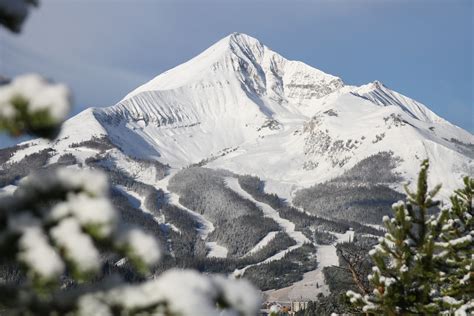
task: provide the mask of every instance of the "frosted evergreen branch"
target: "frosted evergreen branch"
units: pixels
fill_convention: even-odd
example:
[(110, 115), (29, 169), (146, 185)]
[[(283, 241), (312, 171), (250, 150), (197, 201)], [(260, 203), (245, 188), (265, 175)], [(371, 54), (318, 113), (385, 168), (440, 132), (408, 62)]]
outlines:
[(40, 76), (35, 74), (18, 76), (9, 83), (5, 85), (0, 85), (0, 129), (8, 133), (13, 136), (19, 136), (25, 134), (29, 134), (49, 138), (55, 138), (59, 132), (60, 126), (69, 113), (71, 105), (71, 98), (69, 90), (65, 85), (59, 84), (52, 84)]

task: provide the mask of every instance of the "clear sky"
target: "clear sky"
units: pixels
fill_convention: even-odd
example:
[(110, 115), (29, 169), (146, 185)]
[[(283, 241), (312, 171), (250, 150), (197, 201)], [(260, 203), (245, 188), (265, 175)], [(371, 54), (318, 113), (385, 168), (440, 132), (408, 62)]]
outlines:
[[(32, 11), (22, 33), (18, 37), (0, 29), (0, 75), (13, 76), (27, 72), (38, 72), (70, 85), (75, 95), (74, 114), (89, 106), (109, 106), (118, 101), (131, 90), (162, 72), (191, 58), (221, 38), (233, 32), (242, 32), (255, 37), (271, 48), (289, 59), (300, 60), (326, 72), (340, 77), (348, 84), (361, 85), (378, 79), (392, 89), (407, 95), (427, 105), (438, 114), (464, 129), (474, 132), (473, 70), (474, 0), (376, 0), (370, 1), (348, 0), (318, 1), (284, 0), (174, 0), (170, 1), (146, 0), (42, 0), (40, 8)], [(9, 140), (2, 139), (0, 147), (5, 146)]]

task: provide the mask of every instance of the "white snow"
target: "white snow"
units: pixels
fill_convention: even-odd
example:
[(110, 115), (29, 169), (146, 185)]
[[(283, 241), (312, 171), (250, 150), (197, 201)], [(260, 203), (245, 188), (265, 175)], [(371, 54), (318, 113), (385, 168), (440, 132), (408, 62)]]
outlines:
[(265, 291), (266, 301), (271, 302), (282, 302), (294, 300), (308, 300), (317, 301), (319, 292), (325, 295), (329, 295), (329, 288), (325, 281), (323, 270), (324, 267), (335, 266), (339, 265), (335, 244), (345, 242), (353, 239), (354, 231), (348, 231), (343, 234), (332, 233), (338, 238), (333, 245), (317, 245), (317, 252), (316, 259), (318, 262), (318, 266), (316, 270), (305, 273), (302, 280), (295, 283), (288, 287), (275, 290)]
[[(59, 168), (57, 172), (58, 181), (68, 189), (81, 188), (86, 192), (94, 196), (103, 195), (107, 195), (109, 189), (108, 178), (104, 173), (93, 170), (87, 169), (83, 169), (79, 171), (66, 168)], [(41, 179), (37, 179), (38, 182), (45, 178), (42, 177)]]
[(155, 183), (155, 187), (162, 189), (165, 193), (168, 200), (168, 203), (186, 211), (199, 223), (200, 227), (199, 232), (201, 239), (205, 240), (210, 233), (215, 230), (213, 223), (207, 219), (202, 215), (186, 207), (179, 202), (179, 195), (176, 194), (168, 190), (169, 180), (172, 178), (176, 171), (172, 171), (168, 176), (161, 180)]
[(21, 199), (35, 197), (39, 194), (60, 188), (69, 192), (65, 200), (52, 207), (51, 212), (47, 214), (49, 219), (59, 220), (67, 216), (72, 215), (78, 223), (84, 227), (91, 225), (95, 227), (96, 233), (103, 237), (109, 236), (114, 230), (118, 220), (116, 212), (111, 203), (107, 197), (108, 191), (108, 184), (106, 176), (99, 172), (93, 172), (89, 170), (77, 170), (66, 168), (58, 168), (51, 172), (45, 173), (33, 173), (21, 180), (15, 194), (16, 197)]
[(296, 242), (296, 246), (299, 247), (306, 243), (310, 242), (306, 236), (302, 233), (295, 230), (295, 224), (288, 220), (280, 217), (279, 213), (277, 211), (267, 204), (256, 200), (251, 195), (241, 188), (237, 178), (231, 177), (226, 177), (225, 180), (227, 186), (234, 191), (244, 198), (251, 201), (257, 205), (263, 212), (264, 216), (268, 217), (275, 221), (282, 229), (286, 233)]
[[(163, 273), (155, 279), (139, 285), (128, 285), (105, 292), (92, 294), (84, 296), (79, 303), (80, 315), (94, 315), (101, 311), (112, 313), (106, 305), (121, 307), (128, 311), (137, 310), (159, 304), (165, 305), (168, 312), (172, 314), (187, 316), (206, 316), (235, 315), (252, 316), (257, 314), (260, 306), (260, 296), (257, 290), (245, 280), (232, 280), (219, 276), (201, 274), (192, 270), (171, 269)], [(218, 309), (218, 302), (224, 301), (228, 305), (224, 310)]]
[[(97, 154), (97, 150), (69, 148), (71, 144), (106, 135), (128, 154), (147, 159), (154, 159), (172, 166), (171, 174), (157, 182), (157, 175), (135, 163), (117, 150), (110, 152), (117, 164), (139, 180), (164, 190), (170, 203), (190, 213), (201, 225), (200, 235), (203, 240), (214, 230), (214, 224), (200, 214), (181, 205), (178, 196), (167, 189), (169, 179), (181, 168), (208, 159), (206, 167), (227, 169), (239, 174), (255, 174), (265, 181), (267, 192), (276, 192), (290, 202), (295, 191), (336, 177), (363, 159), (381, 151), (391, 151), (401, 159), (396, 169), (407, 181), (415, 182), (421, 160), (429, 158), (431, 163), (429, 186), (443, 182), (440, 198), (446, 198), (451, 191), (461, 185), (461, 177), (474, 171), (474, 160), (453, 139), (466, 144), (474, 144), (474, 135), (442, 119), (419, 102), (402, 95), (377, 82), (358, 87), (344, 85), (341, 79), (300, 62), (287, 60), (255, 39), (244, 34), (232, 34), (217, 43), (195, 58), (158, 76), (129, 94), (120, 103), (107, 108), (89, 109), (66, 121), (58, 140), (52, 144), (39, 140), (28, 142), (30, 146), (16, 152), (9, 162), (15, 162), (42, 149), (52, 147), (57, 153), (52, 162), (61, 154), (71, 153), (81, 162)], [(22, 84), (14, 83), (0, 92), (0, 104), (7, 104), (13, 92), (18, 90), (31, 97), (35, 108), (47, 108), (49, 103), (59, 103), (57, 108), (51, 109), (59, 120), (66, 109), (66, 91), (63, 86), (49, 86), (42, 96), (37, 88), (47, 83), (42, 78), (31, 76)], [(267, 216), (275, 220), (297, 243), (292, 250), (308, 241), (304, 235), (294, 229), (294, 224), (279, 217), (278, 212), (268, 205), (256, 201), (239, 186), (236, 179), (228, 178), (227, 183), (230, 188), (257, 204)], [(65, 173), (62, 181), (73, 186), (85, 186), (85, 180), (95, 175), (71, 176)], [(106, 186), (104, 180), (98, 179), (87, 183), (89, 192), (101, 191)], [(210, 255), (224, 255), (225, 247), (209, 242)], [(334, 248), (319, 246), (320, 256), (331, 260)], [(264, 246), (272, 238), (269, 233), (252, 251)], [(140, 207), (146, 212), (141, 197), (132, 192), (125, 192), (140, 201)], [(0, 115), (12, 115), (7, 106), (0, 106)], [(313, 271), (306, 279), (321, 280), (321, 275)], [(267, 259), (274, 260), (281, 258), (289, 249)]]
[(471, 300), (464, 304), (459, 308), (455, 311), (454, 316), (463, 316), (472, 315), (472, 313), (474, 310), (474, 300)]
[(52, 84), (37, 74), (29, 74), (16, 77), (11, 83), (0, 87), (0, 114), (7, 118), (11, 118), (15, 112), (10, 102), (16, 97), (22, 97), (28, 101), (28, 112), (31, 114), (37, 113), (38, 111), (47, 110), (52, 120), (58, 123), (64, 121), (69, 112), (71, 103), (69, 90), (64, 84)]
[(269, 217), (277, 223), (288, 236), (294, 240), (296, 244), (285, 250), (281, 251), (259, 263), (247, 266), (241, 269), (236, 269), (233, 273), (234, 276), (239, 276), (244, 274), (247, 269), (253, 266), (281, 259), (289, 252), (300, 247), (305, 243), (309, 243), (310, 242), (303, 233), (295, 230), (295, 224), (288, 220), (280, 217), (279, 213), (269, 205), (255, 200), (251, 195), (241, 188), (237, 178), (227, 177), (225, 180), (226, 185), (235, 192), (244, 198), (253, 202), (258, 207), (261, 209), (265, 217)]
[(463, 302), (455, 299), (455, 298), (448, 296), (443, 296), (442, 299), (443, 302), (450, 305), (456, 305), (461, 303)]
[[(83, 160), (95, 153), (68, 149), (67, 144), (89, 139), (94, 135), (107, 135), (128, 154), (169, 164), (174, 168), (181, 168), (211, 158), (206, 167), (227, 169), (239, 174), (254, 174), (265, 180), (268, 192), (276, 192), (290, 201), (295, 190), (328, 180), (341, 174), (363, 159), (381, 151), (391, 151), (401, 159), (396, 169), (407, 181), (415, 182), (421, 160), (429, 158), (431, 162), (430, 186), (443, 182), (440, 198), (447, 198), (451, 191), (461, 185), (461, 177), (474, 171), (474, 161), (461, 147), (450, 140), (454, 139), (466, 144), (474, 144), (474, 136), (440, 118), (425, 106), (376, 82), (360, 87), (342, 85), (342, 80), (303, 63), (286, 59), (250, 36), (243, 34), (232, 34), (217, 43), (195, 58), (162, 74), (130, 93), (120, 102), (112, 107), (88, 110), (66, 122), (60, 141), (52, 147), (59, 151), (71, 152)], [(15, 161), (27, 154), (46, 147), (44, 143), (38, 142), (35, 146), (20, 151), (10, 161)], [(132, 171), (152, 182), (150, 173), (139, 168)], [(113, 124), (101, 120), (96, 117), (112, 118)], [(267, 122), (277, 122), (274, 129), (268, 128)], [(401, 184), (394, 189), (404, 191)]]
[(79, 222), (73, 218), (67, 218), (63, 220), (56, 226), (51, 229), (51, 235), (57, 245), (65, 250), (65, 256), (70, 260), (75, 263), (78, 269), (83, 272), (97, 271), (100, 265), (100, 256), (98, 251), (95, 247), (93, 242), (90, 236), (83, 233)]
[(452, 246), (457, 246), (462, 244), (466, 244), (472, 242), (473, 238), (471, 235), (466, 235), (468, 236), (461, 237), (450, 241), (449, 244)]
[[(247, 35), (239, 33), (234, 33), (222, 39), (200, 54), (191, 60), (161, 74), (128, 94), (122, 101), (132, 98), (142, 92), (161, 90), (169, 90), (176, 89), (186, 86), (194, 86), (197, 81), (204, 80), (208, 80), (210, 76), (220, 75), (225, 72), (233, 72), (241, 69), (237, 61), (242, 60), (248, 63), (254, 57), (258, 63), (262, 64), (265, 72), (268, 71), (267, 80), (275, 80), (275, 75), (271, 75), (270, 71), (274, 69), (278, 71), (282, 69), (275, 69), (275, 64), (285, 70), (282, 79), (287, 87), (295, 89), (305, 89), (308, 91), (315, 90), (313, 84), (317, 87), (322, 86), (331, 92), (331, 88), (326, 88), (327, 84), (332, 83), (335, 85), (334, 90), (342, 86), (342, 81), (338, 78), (311, 67), (299, 61), (289, 61), (284, 58), (265, 46), (256, 39)], [(248, 68), (249, 72), (254, 70), (252, 68)], [(254, 82), (255, 86), (260, 83)], [(292, 87), (299, 84), (299, 87)]]
[[(449, 176), (452, 182), (444, 185), (445, 189), (459, 183), (458, 177), (452, 177), (449, 173), (461, 174), (460, 170), (469, 170), (471, 164), (448, 139), (454, 138), (467, 143), (474, 143), (472, 135), (438, 118), (424, 106), (379, 84), (373, 84), (366, 88), (333, 86), (329, 82), (339, 82), (338, 78), (325, 74), (307, 65), (286, 60), (257, 41), (242, 34), (237, 34), (224, 39), (198, 57), (159, 76), (130, 94), (115, 107), (108, 109), (106, 113), (119, 113), (129, 120), (129, 126), (119, 126), (121, 132), (125, 128), (130, 128), (152, 147), (157, 149), (154, 153), (148, 150), (146, 154), (153, 156), (176, 167), (185, 166), (216, 155), (225, 148), (239, 148), (209, 163), (209, 167), (230, 169), (238, 173), (249, 173), (258, 175), (271, 183), (282, 183), (290, 192), (299, 187), (321, 182), (340, 174), (365, 157), (383, 151), (393, 150), (403, 161), (397, 171), (404, 172), (408, 180), (414, 180), (422, 158), (429, 157), (437, 169), (433, 174), (444, 174), (431, 180), (433, 184)], [(360, 141), (356, 147), (336, 155), (337, 162), (347, 157), (348, 162), (341, 168), (329, 153), (314, 155), (304, 155), (319, 146), (308, 141), (315, 131), (327, 132), (333, 142)], [(244, 82), (257, 91), (249, 98), (248, 92), (242, 91), (242, 71), (233, 61), (249, 62), (248, 57), (241, 55), (241, 48), (245, 46), (260, 65), (267, 81), (260, 81), (257, 69), (251, 80)], [(279, 121), (280, 128), (275, 130), (260, 129), (269, 118)], [(318, 166), (311, 170), (303, 170), (303, 164), (318, 161)], [(143, 151), (131, 143), (130, 151), (138, 154)], [(378, 98), (365, 98), (365, 93), (378, 93)], [(316, 113), (319, 118), (313, 127), (309, 122)], [(274, 73), (282, 75), (283, 84), (279, 85)], [(323, 113), (328, 110), (333, 110), (337, 116), (330, 116)], [(406, 146), (406, 138), (415, 140), (410, 146)], [(377, 134), (382, 138), (381, 142), (373, 143)], [(396, 124), (390, 118), (392, 114), (398, 120)], [(309, 92), (300, 87), (311, 87)], [(312, 95), (313, 90), (323, 94)], [(164, 117), (170, 123), (162, 123)], [(439, 170), (446, 165), (448, 170)]]
[(401, 94), (389, 89), (382, 83), (378, 81), (374, 81), (374, 82), (364, 85), (358, 88), (354, 89), (353, 93), (363, 96), (379, 106), (388, 106), (392, 105), (401, 107), (405, 111), (409, 113), (419, 120), (431, 123), (445, 123), (446, 121), (441, 118), (422, 104)]
[(67, 168), (57, 168), (51, 172), (43, 174), (34, 172), (19, 181), (19, 188), (18, 186), (17, 194), (27, 195), (34, 194), (38, 191), (42, 192), (47, 191), (53, 188), (61, 187), (71, 191), (82, 191), (92, 196), (106, 196), (108, 193), (108, 181), (107, 177), (104, 173), (87, 169)]
[(226, 258), (228, 254), (228, 249), (225, 247), (220, 245), (219, 246), (217, 242), (206, 242), (206, 247), (208, 250), (207, 257), (212, 258), (212, 257), (217, 258)]
[[(101, 257), (96, 242), (113, 245), (127, 252), (134, 259), (139, 259), (146, 265), (153, 265), (160, 259), (160, 250), (157, 239), (137, 228), (121, 226), (120, 218), (108, 198), (109, 189), (105, 175), (99, 171), (82, 170), (75, 168), (57, 168), (45, 173), (32, 173), (20, 181), (14, 194), (10, 197), (12, 205), (16, 205), (21, 209), (14, 208), (17, 212), (13, 212), (8, 218), (6, 236), (19, 236), (19, 250), (18, 259), (27, 265), (31, 272), (35, 273), (44, 278), (53, 278), (59, 276), (65, 269), (65, 262), (75, 270), (71, 272), (87, 273), (97, 272), (101, 265)], [(64, 191), (64, 200), (41, 211), (21, 208), (31, 204), (41, 196), (62, 193)]]
[[(15, 197), (19, 199), (30, 198), (35, 198), (39, 194), (57, 190), (61, 188), (69, 193), (64, 201), (57, 204), (52, 207), (51, 212), (47, 214), (47, 219), (60, 220), (65, 217), (69, 216), (73, 216), (75, 221), (83, 227), (94, 226), (95, 232), (103, 238), (109, 236), (115, 230), (118, 219), (116, 211), (108, 198), (108, 180), (104, 173), (84, 169), (78, 170), (71, 168), (59, 168), (47, 173), (32, 173), (26, 177), (20, 180), (19, 185), (15, 193)], [(74, 225), (70, 223), (67, 225)]]
[(117, 220), (117, 215), (115, 210), (109, 199), (103, 197), (99, 198), (95, 197), (93, 198), (83, 193), (75, 195), (70, 195), (66, 202), (62, 202), (54, 206), (50, 214), (51, 218), (59, 219), (71, 214), (75, 217), (82, 226), (93, 225), (97, 228), (97, 232), (103, 237), (110, 236), (115, 227)]
[(13, 194), (17, 187), (14, 185), (8, 185), (0, 189), (0, 198), (2, 197), (9, 196)]
[(157, 223), (162, 224), (167, 226), (176, 232), (180, 233), (180, 231), (174, 224), (167, 223), (163, 215), (159, 216), (155, 215), (148, 207), (147, 209), (146, 203), (144, 203), (145, 198), (140, 195), (134, 191), (120, 185), (114, 187), (123, 193), (129, 200), (135, 208), (137, 208), (146, 213), (152, 216)]
[(278, 233), (279, 232), (270, 232), (256, 244), (245, 256), (247, 256), (255, 253), (267, 246), (269, 242), (273, 240)]
[(147, 265), (150, 266), (157, 263), (161, 257), (160, 248), (157, 240), (152, 236), (144, 233), (141, 228), (133, 228), (128, 230), (122, 234), (122, 242), (128, 245), (132, 251), (133, 255), (138, 258)]
[(118, 166), (123, 170), (131, 177), (140, 181), (147, 184), (154, 185), (158, 180), (160, 175), (155, 167), (145, 164), (136, 161), (123, 154), (120, 150), (113, 149), (109, 151), (109, 155), (114, 159), (113, 163)]
[(56, 251), (49, 243), (46, 236), (39, 227), (28, 227), (23, 230), (23, 233), (19, 241), (20, 252), (18, 256), (20, 261), (21, 261), (27, 265), (41, 277), (49, 279), (59, 276), (63, 273), (65, 266), (63, 262)]

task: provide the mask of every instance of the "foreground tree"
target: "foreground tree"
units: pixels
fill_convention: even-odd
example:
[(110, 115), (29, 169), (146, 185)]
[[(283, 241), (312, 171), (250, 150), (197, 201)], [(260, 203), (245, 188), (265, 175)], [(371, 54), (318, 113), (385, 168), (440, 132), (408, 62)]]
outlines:
[(406, 188), (408, 197), (406, 202), (398, 202), (393, 206), (394, 218), (384, 217), (384, 223), (387, 233), (369, 253), (375, 265), (369, 279), (373, 287), (373, 293), (363, 296), (350, 290), (347, 294), (353, 304), (360, 307), (363, 312), (371, 314), (398, 315), (450, 313), (462, 313), (474, 309), (474, 300), (472, 296), (473, 237), (472, 220), (472, 190), (473, 179), (466, 178), (464, 190), (458, 190), (451, 200), (453, 205), (450, 209), (443, 209), (436, 215), (430, 215), (440, 203), (433, 199), (440, 189), (439, 185), (429, 192), (427, 182), (429, 163), (425, 160), (421, 165), (416, 194)]
[(65, 85), (61, 84), (52, 83), (36, 74), (30, 74), (17, 77), (7, 84), (0, 86), (0, 129), (14, 137), (26, 134), (52, 139), (56, 137), (60, 130), (60, 126), (67, 116), (70, 110), (71, 98), (70, 91)]
[(443, 310), (452, 310), (457, 309), (460, 313), (469, 310), (474, 311), (474, 214), (473, 206), (474, 188), (474, 178), (464, 177), (464, 188), (457, 190), (451, 198), (451, 207), (447, 212), (446, 221), (443, 226), (440, 238), (436, 245), (441, 250), (435, 257), (437, 266), (440, 267), (439, 289), (441, 298), (440, 301)]
[[(245, 280), (234, 280), (216, 275), (205, 275), (189, 270), (169, 270), (158, 276), (152, 275), (153, 267), (161, 257), (157, 240), (139, 227), (132, 227), (123, 222), (108, 198), (109, 188), (106, 176), (96, 170), (78, 170), (74, 168), (50, 168), (27, 176), (19, 181), (14, 192), (0, 197), (0, 314), (37, 315), (60, 315), (69, 314), (88, 315), (191, 315), (216, 316), (224, 314), (233, 315), (256, 315), (260, 305), (260, 294)], [(0, 87), (0, 130), (14, 136), (25, 134), (53, 139), (57, 136), (70, 108), (69, 90), (63, 85), (54, 84), (37, 75), (20, 76)], [(0, 0), (0, 23), (13, 31), (18, 31), (28, 12), (28, 6), (37, 1), (21, 0)], [(103, 273), (107, 263), (117, 267), (125, 261), (143, 278), (136, 283), (128, 284), (118, 276), (108, 276)]]

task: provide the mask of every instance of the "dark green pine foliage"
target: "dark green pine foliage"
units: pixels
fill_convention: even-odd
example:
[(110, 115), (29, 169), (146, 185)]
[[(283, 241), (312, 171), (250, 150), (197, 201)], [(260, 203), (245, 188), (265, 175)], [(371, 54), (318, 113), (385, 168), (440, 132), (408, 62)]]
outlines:
[(436, 245), (441, 251), (435, 258), (440, 270), (439, 286), (440, 290), (440, 297), (439, 301), (442, 309), (446, 311), (458, 310), (466, 312), (467, 310), (474, 311), (474, 212), (473, 208), (474, 186), (474, 178), (464, 177), (464, 188), (457, 190), (451, 198), (451, 207), (447, 212), (447, 219), (442, 228), (442, 232), (440, 236), (440, 240)]
[(406, 203), (400, 202), (393, 204), (394, 218), (384, 217), (384, 222), (387, 232), (384, 237), (379, 239), (379, 244), (369, 252), (375, 265), (369, 278), (373, 288), (373, 294), (364, 296), (349, 290), (348, 295), (352, 303), (360, 307), (363, 312), (371, 314), (386, 315), (403, 315), (424, 313), (429, 314), (439, 313), (439, 305), (434, 302), (433, 295), (437, 295), (432, 286), (439, 274), (433, 260), (436, 250), (436, 241), (441, 232), (442, 225), (448, 213), (444, 211), (435, 217), (428, 214), (440, 203), (433, 199), (440, 189), (439, 185), (429, 192), (428, 188), (427, 179), (429, 164), (427, 160), (422, 163), (418, 181), (416, 193), (410, 191), (406, 186), (407, 196)]
[(16, 96), (10, 101), (16, 114), (12, 117), (4, 117), (0, 114), (0, 131), (6, 132), (12, 136), (17, 137), (26, 134), (52, 139), (54, 139), (58, 134), (60, 130), (60, 123), (52, 117), (49, 110), (47, 109), (32, 111), (30, 107), (30, 101), (21, 96)]
[(363, 296), (351, 290), (347, 294), (352, 304), (359, 307), (362, 313), (381, 315), (444, 314), (466, 315), (474, 310), (474, 216), (473, 211), (474, 179), (469, 177), (464, 178), (464, 188), (455, 191), (451, 199), (451, 206), (431, 215), (440, 204), (433, 199), (440, 189), (439, 185), (430, 191), (427, 182), (429, 164), (426, 160), (421, 165), (416, 194), (405, 187), (408, 196), (406, 203), (400, 202), (393, 205), (394, 218), (385, 217), (384, 222), (387, 232), (384, 237), (379, 239), (379, 243), (370, 252), (374, 265), (369, 279), (373, 287), (373, 293)]

